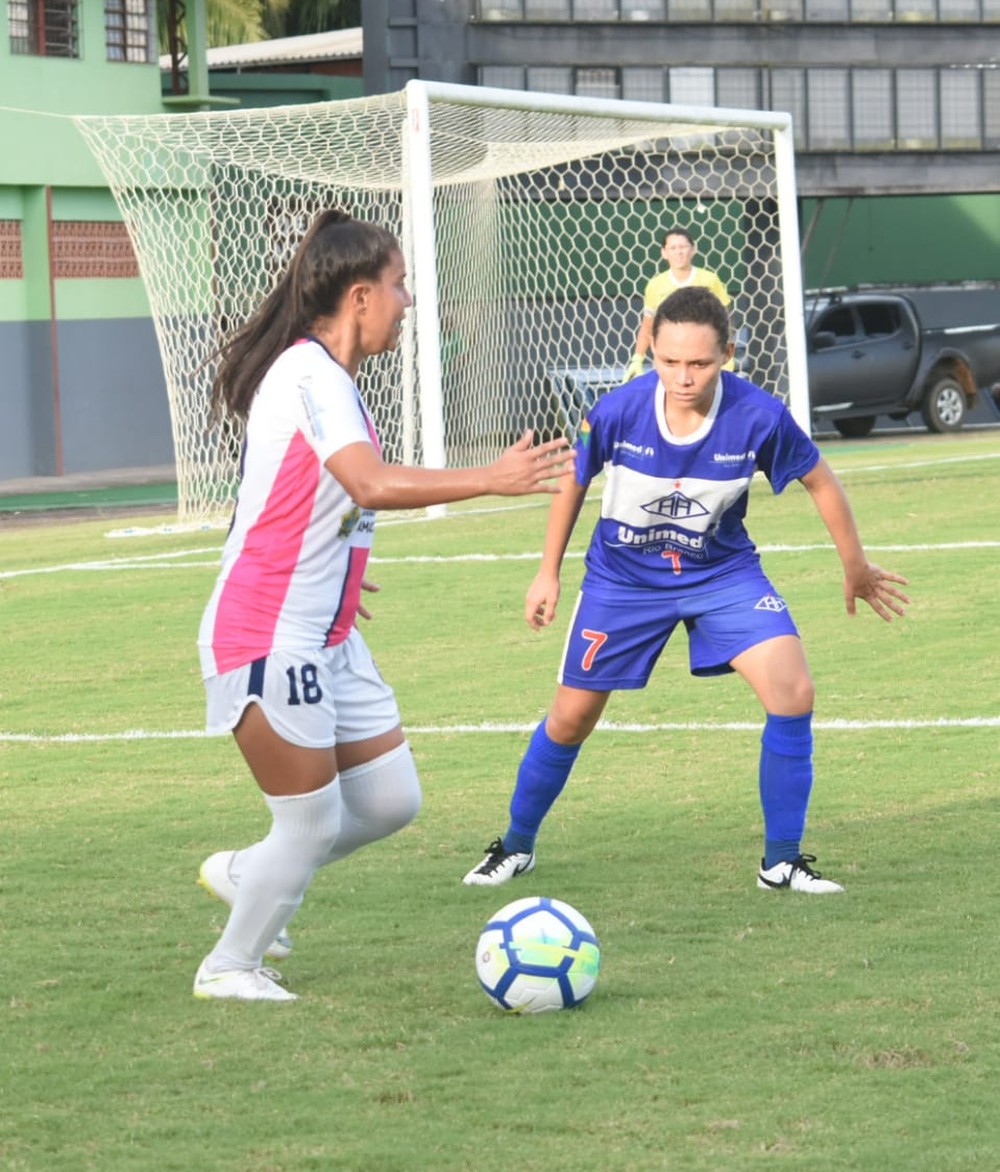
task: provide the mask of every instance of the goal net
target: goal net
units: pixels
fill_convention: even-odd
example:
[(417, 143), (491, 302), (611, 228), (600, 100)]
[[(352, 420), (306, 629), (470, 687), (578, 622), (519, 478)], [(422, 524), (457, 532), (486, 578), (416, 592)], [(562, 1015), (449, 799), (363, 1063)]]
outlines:
[(731, 292), (738, 370), (787, 400), (802, 424), (809, 426), (791, 122), (784, 114), (600, 100), (411, 81), (403, 91), (364, 99), (235, 111), (143, 116), (80, 116), (75, 120), (107, 177), (134, 245), (151, 305), (168, 388), (178, 480), (180, 522), (206, 524), (228, 519), (237, 484), (241, 435), (233, 421), (211, 422), (209, 394), (221, 340), (255, 309), (280, 275), (314, 215), (332, 205), (385, 225), (401, 240), (414, 299), (398, 350), (366, 361), (359, 378), (388, 459), (437, 466), (488, 462), (527, 426), (543, 436), (574, 433), (594, 398), (622, 380), (634, 346), (646, 281), (664, 266), (659, 249), (667, 226), (685, 226), (697, 240), (696, 264), (716, 271)]

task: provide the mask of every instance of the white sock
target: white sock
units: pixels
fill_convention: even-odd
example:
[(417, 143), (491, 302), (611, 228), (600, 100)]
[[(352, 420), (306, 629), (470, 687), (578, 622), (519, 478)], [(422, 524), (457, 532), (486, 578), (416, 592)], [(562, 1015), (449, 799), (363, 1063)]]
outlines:
[(342, 809), (340, 779), (336, 776), (326, 787), (306, 794), (280, 797), (264, 795), (273, 817), (271, 830), (264, 839), (238, 853), (239, 863), (236, 897), (223, 933), (205, 963), (210, 972), (261, 967), (264, 951), (290, 919), (299, 906), (316, 869), (324, 863), (340, 832)]
[(342, 771), (340, 777), (342, 804), (341, 829), (330, 847), (322, 865), (340, 860), (359, 848), (400, 830), (415, 818), (421, 806), (422, 796), (418, 775), (409, 745), (405, 743), (370, 762)]

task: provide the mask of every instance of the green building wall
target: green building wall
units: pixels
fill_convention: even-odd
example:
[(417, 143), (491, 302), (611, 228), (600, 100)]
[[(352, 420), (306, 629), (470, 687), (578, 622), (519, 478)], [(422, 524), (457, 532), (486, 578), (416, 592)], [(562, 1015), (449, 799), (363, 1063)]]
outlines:
[(962, 195), (847, 198), (802, 201), (801, 228), (805, 245), (804, 276), (807, 289), (868, 283), (901, 284), (1000, 280), (1000, 193)]
[[(0, 352), (4, 357), (0, 383), (0, 480), (117, 468), (171, 465), (175, 458), (163, 368), (144, 284), (138, 275), (112, 275), (97, 263), (87, 275), (61, 276), (53, 260), (53, 241), (61, 224), (80, 224), (85, 233), (109, 224), (120, 228), (121, 216), (101, 170), (72, 119), (76, 114), (161, 114), (183, 109), (163, 93), (164, 81), (158, 62), (134, 63), (106, 60), (103, 0), (79, 0), (79, 59), (11, 54), (5, 3), (0, 8), (0, 227), (0, 240), (0, 282)], [(312, 74), (217, 73), (210, 77), (211, 92), (224, 105), (264, 106), (362, 96), (362, 79)], [(12, 227), (20, 248), (20, 265), (9, 256)]]
[(82, 0), (79, 9), (79, 59), (11, 54), (5, 4), (0, 14), (0, 220), (16, 227), (20, 248), (20, 273), (11, 258), (0, 272), (0, 351), (4, 356), (0, 387), (0, 481), (36, 475), (172, 463), (173, 451), (164, 380), (143, 283), (138, 276), (56, 277), (52, 263), (53, 230), (61, 221), (95, 225), (120, 223), (117, 207), (94, 158), (71, 118), (79, 112), (162, 112), (159, 65), (106, 60), (103, 0)]

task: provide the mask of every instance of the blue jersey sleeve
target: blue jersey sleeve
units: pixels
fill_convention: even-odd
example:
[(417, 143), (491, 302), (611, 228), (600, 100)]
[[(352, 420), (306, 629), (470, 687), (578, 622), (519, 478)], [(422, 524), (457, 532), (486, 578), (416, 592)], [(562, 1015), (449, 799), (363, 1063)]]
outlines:
[(779, 494), (793, 481), (807, 474), (819, 462), (820, 454), (818, 447), (799, 425), (785, 406), (777, 415), (776, 424), (757, 452), (757, 465), (767, 478), (775, 494)]
[(656, 428), (652, 397), (659, 385), (658, 376), (652, 371), (648, 371), (636, 378), (607, 392), (598, 399), (582, 423), (575, 443), (576, 461), (576, 480), (582, 486), (588, 486), (613, 458), (617, 444), (637, 440), (648, 428)]
[(577, 484), (585, 486), (589, 484), (600, 469), (600, 464), (596, 457), (597, 445), (594, 441), (593, 426), (590, 420), (590, 416), (587, 416), (577, 432), (577, 441), (573, 448), (577, 455), (576, 462)]
[(591, 419), (596, 413), (596, 406), (582, 422), (575, 444), (575, 474), (578, 485), (588, 486), (594, 478), (603, 468), (604, 460), (599, 451), (601, 430), (599, 422)]

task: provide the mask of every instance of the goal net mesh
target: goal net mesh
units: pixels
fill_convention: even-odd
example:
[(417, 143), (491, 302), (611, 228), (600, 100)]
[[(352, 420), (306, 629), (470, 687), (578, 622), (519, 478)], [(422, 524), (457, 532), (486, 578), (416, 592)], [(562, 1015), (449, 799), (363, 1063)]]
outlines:
[[(668, 226), (685, 226), (698, 243), (695, 264), (715, 271), (730, 291), (740, 371), (786, 399), (788, 389), (783, 264), (779, 223), (779, 203), (774, 131), (730, 116), (723, 122), (693, 121), (680, 107), (650, 107), (650, 115), (615, 116), (616, 103), (583, 102), (580, 110), (533, 109), (487, 101), (470, 88), (468, 101), (430, 97), (424, 139), (414, 143), (407, 91), (363, 99), (240, 111), (144, 116), (80, 116), (76, 121), (110, 183), (135, 248), (153, 314), (168, 389), (182, 522), (208, 524), (227, 521), (238, 482), (241, 429), (232, 421), (211, 422), (208, 402), (220, 344), (255, 309), (282, 272), (314, 215), (333, 205), (386, 226), (401, 240), (415, 297), (398, 350), (367, 360), (358, 378), (389, 460), (455, 464), (488, 462), (527, 426), (542, 436), (574, 432), (595, 397), (621, 381), (635, 342), (645, 283), (665, 266), (659, 251)], [(427, 451), (424, 423), (430, 410), (440, 422), (444, 451)], [(430, 173), (429, 214), (415, 222), (413, 190)], [(413, 250), (431, 238), (434, 274), (419, 272)], [(418, 338), (435, 338), (438, 361), (422, 363)], [(433, 315), (433, 333), (421, 328), (421, 315)]]

